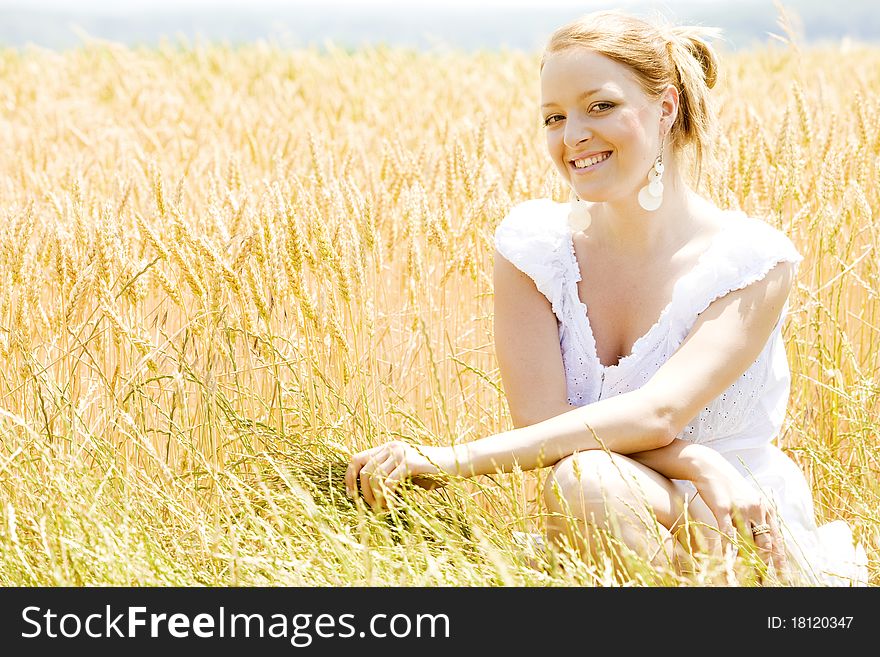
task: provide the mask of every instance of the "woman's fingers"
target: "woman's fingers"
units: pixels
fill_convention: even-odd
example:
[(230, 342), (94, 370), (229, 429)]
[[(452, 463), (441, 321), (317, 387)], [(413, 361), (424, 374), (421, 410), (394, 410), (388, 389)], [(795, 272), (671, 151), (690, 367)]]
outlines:
[(774, 539), (773, 562), (777, 570), (781, 575), (785, 576), (788, 567), (785, 546), (784, 537), (776, 519), (775, 515), (770, 515), (769, 522)]
[(732, 514), (732, 521), (735, 528), (735, 532), (741, 540), (751, 536), (753, 523), (750, 519), (752, 516), (740, 507), (734, 507)]
[(768, 515), (763, 509), (758, 522), (750, 523), (753, 540), (758, 550), (758, 554), (765, 563), (769, 563), (775, 548), (774, 543), (774, 539), (771, 526), (768, 521)]
[(352, 499), (357, 491), (357, 482), (363, 468), (370, 460), (373, 456), (384, 449), (385, 445), (381, 445), (363, 451), (356, 454), (352, 457), (346, 471), (344, 479), (347, 492)]
[(722, 554), (727, 558), (736, 559), (738, 553), (745, 548), (745, 553), (751, 555), (753, 549), (766, 566), (773, 566), (779, 575), (785, 577), (787, 569), (787, 557), (783, 535), (776, 519), (775, 510), (771, 501), (753, 491), (742, 489), (727, 497), (719, 495), (713, 499), (712, 510), (718, 524), (718, 534), (722, 547)]
[(736, 531), (733, 521), (733, 518), (730, 513), (723, 513), (717, 518), (722, 540), (722, 545), (730, 545), (735, 541)]
[(362, 472), (367, 472), (366, 481), (362, 478), (361, 481), (363, 489), (369, 489), (371, 499), (367, 500), (374, 509), (385, 507), (385, 481), (388, 475), (398, 467), (398, 460), (392, 455), (388, 455), (386, 459), (381, 463), (371, 468), (365, 467)]
[(720, 553), (725, 557), (728, 557), (736, 552), (736, 542), (737, 532), (734, 515), (729, 512), (724, 512), (717, 516), (719, 532)]
[(387, 508), (387, 496), (395, 491), (400, 481), (406, 478), (407, 472), (406, 463), (390, 459), (376, 470), (374, 475), (371, 479), (371, 483), (376, 504), (375, 508)]
[(391, 441), (384, 444), (358, 453), (352, 456), (344, 477), (346, 492), (352, 498), (356, 495), (359, 486), (364, 499), (374, 510), (385, 505), (387, 494), (397, 488), (399, 483), (418, 472), (427, 471), (420, 465), (424, 458), (418, 450), (409, 447), (400, 441)]
[(700, 532), (696, 542), (698, 546), (703, 546), (707, 553), (716, 556), (721, 555), (723, 546), (726, 540), (717, 526), (706, 525), (705, 528), (700, 527)]
[(375, 455), (368, 460), (360, 470), (359, 477), (360, 487), (361, 493), (365, 501), (372, 507), (375, 505), (375, 500), (370, 480), (374, 469), (377, 465)]
[(773, 511), (762, 505), (753, 517), (757, 519), (750, 522), (752, 538), (757, 549), (758, 555), (764, 563), (776, 569), (777, 574), (784, 577), (787, 567), (784, 539)]
[(402, 481), (407, 477), (408, 471), (405, 463), (399, 463), (386, 477), (383, 483), (388, 490), (394, 490), (399, 484)]
[(367, 452), (360, 452), (353, 455), (350, 460), (344, 476), (344, 480), (347, 494), (352, 498), (356, 488), (355, 483), (361, 469), (368, 459)]

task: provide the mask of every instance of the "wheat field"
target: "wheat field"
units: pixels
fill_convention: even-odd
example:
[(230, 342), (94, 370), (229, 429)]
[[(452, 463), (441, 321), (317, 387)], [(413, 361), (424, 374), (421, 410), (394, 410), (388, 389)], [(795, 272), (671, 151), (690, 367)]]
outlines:
[[(306, 585), (310, 586), (699, 585), (716, 580), (718, 564), (707, 564), (688, 577), (632, 560), (625, 580), (608, 560), (533, 568), (511, 540), (513, 530), (541, 531), (540, 485), (547, 470), (455, 481), (438, 490), (406, 489), (388, 513), (377, 514), (346, 498), (341, 479), (349, 453), (395, 438), (441, 446), (512, 429), (492, 346), (493, 230), (512, 204), (539, 195), (566, 201), (567, 191), (546, 153), (538, 109), (538, 52), (421, 52), (399, 48), (286, 50), (267, 41), (245, 46), (179, 42), (143, 49), (89, 39), (78, 48), (61, 52), (33, 48), (0, 50), (0, 132), (7, 155), (0, 163), (0, 577), (2, 585)], [(880, 51), (857, 45), (806, 49), (771, 47), (723, 56), (715, 96), (721, 124), (714, 160), (704, 162), (699, 191), (723, 207), (743, 209), (786, 231), (804, 256), (784, 333), (793, 377), (789, 413), (779, 443), (804, 470), (814, 493), (818, 520), (847, 519), (868, 551), (871, 584), (880, 579), (875, 554), (880, 541), (878, 462), (880, 335), (877, 214), (880, 204)], [(726, 583), (749, 585), (748, 575), (726, 568)]]

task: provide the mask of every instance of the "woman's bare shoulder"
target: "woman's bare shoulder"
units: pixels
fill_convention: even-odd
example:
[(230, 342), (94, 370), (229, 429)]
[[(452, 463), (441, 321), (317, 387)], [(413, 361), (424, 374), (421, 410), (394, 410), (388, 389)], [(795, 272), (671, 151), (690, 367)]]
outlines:
[(718, 205), (704, 197), (695, 195), (692, 199), (691, 204), (692, 212), (696, 221), (697, 225), (701, 226), (706, 233), (712, 233), (721, 231), (729, 227), (736, 219), (731, 211), (720, 208)]

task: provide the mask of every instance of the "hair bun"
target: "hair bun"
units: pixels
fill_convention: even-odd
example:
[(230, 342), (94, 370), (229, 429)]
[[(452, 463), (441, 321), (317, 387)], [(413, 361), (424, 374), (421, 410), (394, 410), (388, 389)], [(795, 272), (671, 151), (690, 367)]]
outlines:
[(704, 39), (709, 38), (720, 38), (721, 32), (718, 28), (711, 28), (687, 26), (677, 26), (669, 29), (667, 37), (670, 41), (676, 40), (684, 46), (699, 63), (702, 69), (705, 82), (708, 88), (712, 89), (716, 84), (718, 76), (718, 60), (713, 47)]

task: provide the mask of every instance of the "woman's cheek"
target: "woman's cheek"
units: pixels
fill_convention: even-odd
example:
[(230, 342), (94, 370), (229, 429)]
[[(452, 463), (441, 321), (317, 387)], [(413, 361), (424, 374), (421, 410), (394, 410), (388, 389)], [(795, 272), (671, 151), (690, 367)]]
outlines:
[(657, 126), (657, 133), (656, 137), (659, 137), (659, 126), (658, 119), (653, 116), (650, 109), (646, 108), (638, 112), (631, 110), (622, 114), (624, 122), (624, 130), (636, 140), (640, 143), (645, 143), (655, 137), (655, 135), (649, 135), (646, 130), (646, 126), (651, 125)]
[(561, 147), (554, 138), (547, 136), (547, 148), (553, 162), (559, 172), (566, 179), (570, 178), (566, 163), (563, 159), (562, 151)]

